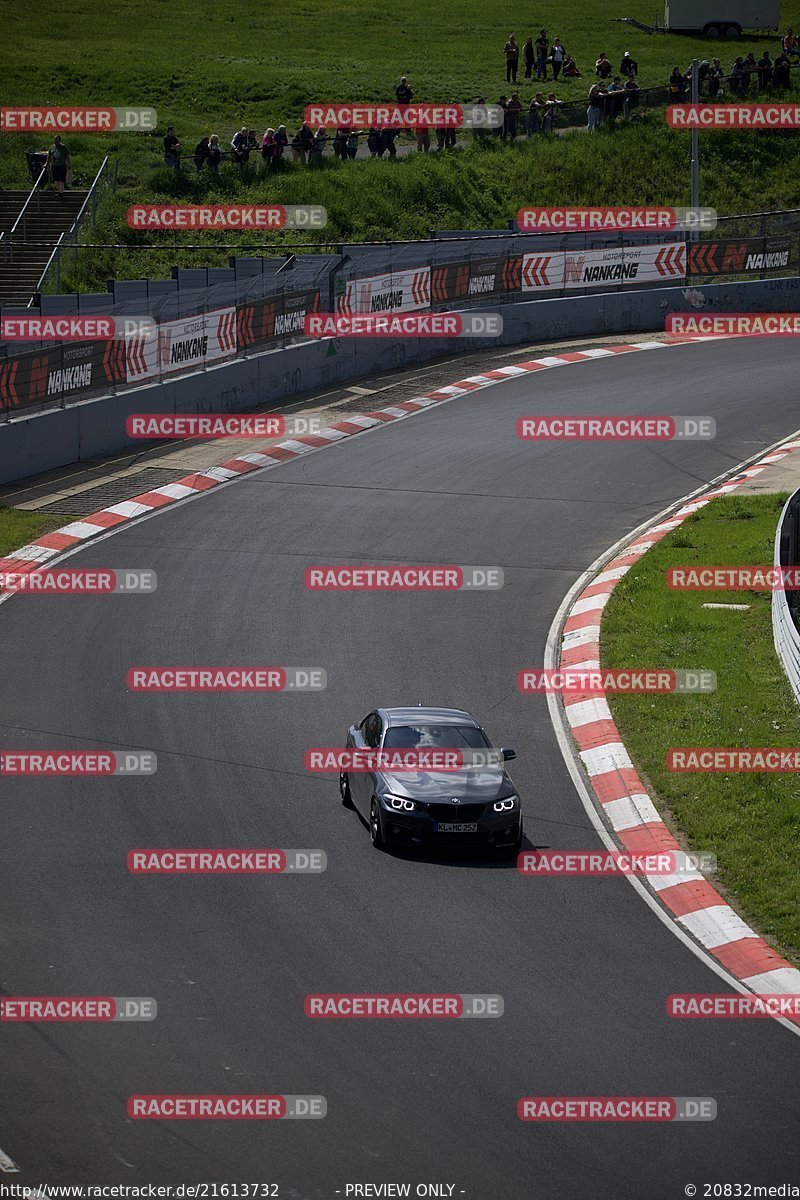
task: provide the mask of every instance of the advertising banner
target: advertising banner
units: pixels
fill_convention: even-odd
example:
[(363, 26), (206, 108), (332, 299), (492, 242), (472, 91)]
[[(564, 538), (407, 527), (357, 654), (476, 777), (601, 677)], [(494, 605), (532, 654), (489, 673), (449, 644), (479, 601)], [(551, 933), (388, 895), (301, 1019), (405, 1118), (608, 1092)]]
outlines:
[(47, 350), (29, 352), (0, 360), (0, 411), (11, 413), (19, 409), (48, 404), (57, 404), (63, 400), (104, 391), (110, 387), (125, 381), (125, 343), (118, 341), (83, 343), (65, 343)]
[(365, 313), (417, 311), (431, 307), (431, 266), (425, 267), (363, 278), (348, 281), (343, 294), (337, 298), (337, 311), (350, 314)]
[(534, 292), (611, 287), (683, 280), (686, 273), (686, 246), (681, 242), (671, 242), (588, 250), (525, 254), (522, 267), (522, 292)]
[(234, 356), (237, 350), (237, 321), (235, 308), (228, 308), (160, 324), (154, 333), (130, 339), (127, 344), (127, 382), (135, 383), (154, 377), (207, 365)]

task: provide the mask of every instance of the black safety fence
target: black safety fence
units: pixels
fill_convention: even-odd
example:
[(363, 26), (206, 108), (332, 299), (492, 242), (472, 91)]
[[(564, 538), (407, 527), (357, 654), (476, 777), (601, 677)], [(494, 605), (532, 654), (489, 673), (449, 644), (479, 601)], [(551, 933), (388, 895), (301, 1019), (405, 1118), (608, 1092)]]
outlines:
[[(678, 231), (632, 235), (620, 233), (521, 234), (514, 226), (503, 231), (434, 233), (427, 242), (337, 245), (325, 253), (289, 253), (280, 258), (231, 256), (228, 268), (174, 268), (172, 280), (115, 281), (105, 295), (40, 296), (39, 307), (25, 310), (28, 314), (101, 314), (123, 318), (150, 318), (157, 326), (117, 341), (33, 345), (9, 341), (0, 344), (0, 421), (45, 408), (166, 380), (181, 372), (208, 369), (240, 356), (288, 346), (304, 338), (305, 317), (311, 313), (388, 314), (499, 306), (513, 302), (728, 279), (766, 278), (799, 272), (800, 210), (722, 218), (713, 233), (696, 238)], [(19, 310), (1, 310), (0, 315), (19, 315)]]

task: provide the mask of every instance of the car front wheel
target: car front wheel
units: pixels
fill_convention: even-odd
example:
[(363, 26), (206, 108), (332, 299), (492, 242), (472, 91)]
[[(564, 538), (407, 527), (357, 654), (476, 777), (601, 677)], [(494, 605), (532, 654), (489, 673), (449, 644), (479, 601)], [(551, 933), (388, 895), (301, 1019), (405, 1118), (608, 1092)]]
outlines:
[(372, 846), (376, 849), (381, 850), (385, 845), (381, 827), (380, 815), (377, 802), (374, 797), (371, 802), (370, 811), (370, 835)]
[(348, 776), (346, 772), (342, 771), (339, 778), (339, 787), (342, 804), (347, 808), (351, 809), (354, 807), (351, 794)]

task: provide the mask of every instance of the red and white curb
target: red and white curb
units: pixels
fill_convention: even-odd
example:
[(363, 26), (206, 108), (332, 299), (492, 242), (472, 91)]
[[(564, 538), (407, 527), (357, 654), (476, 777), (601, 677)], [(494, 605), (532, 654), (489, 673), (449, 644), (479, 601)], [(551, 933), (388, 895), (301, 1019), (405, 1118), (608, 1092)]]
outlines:
[(520, 375), (578, 362), (628, 353), (652, 350), (699, 341), (714, 341), (720, 338), (699, 336), (674, 338), (594, 348), (545, 357), (475, 375), (427, 394), (366, 414), (340, 421), (314, 435), (306, 435), (266, 447), (261, 451), (239, 454), (217, 465), (105, 508), (43, 536), (0, 559), (0, 572), (25, 573), (36, 570), (72, 549), (117, 527), (256, 471), (261, 471), (376, 427), (408, 417), (418, 412), (450, 401), (458, 397)]
[[(625, 748), (606, 699), (596, 694), (572, 694), (564, 701), (562, 721), (566, 722), (589, 783), (583, 790), (614, 835), (606, 842), (640, 854), (681, 849), (657, 811)], [(548, 640), (547, 664), (580, 669), (600, 668), (600, 642), (603, 611), (617, 583), (643, 555), (689, 516), (716, 498), (734, 491), (760, 472), (800, 448), (800, 439), (796, 434), (710, 490), (696, 494), (613, 547), (608, 556), (589, 569), (562, 606)], [(738, 916), (700, 872), (675, 876), (645, 876), (646, 884), (673, 921), (745, 989), (759, 994), (800, 993), (800, 971), (782, 958)], [(558, 709), (557, 697), (549, 697), (554, 720)]]

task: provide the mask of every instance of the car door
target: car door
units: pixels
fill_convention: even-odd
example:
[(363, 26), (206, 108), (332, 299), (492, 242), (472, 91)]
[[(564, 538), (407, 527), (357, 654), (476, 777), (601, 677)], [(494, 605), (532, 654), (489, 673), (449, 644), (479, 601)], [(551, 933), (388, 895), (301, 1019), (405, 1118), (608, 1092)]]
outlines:
[[(368, 817), (369, 813), (369, 803), (372, 793), (371, 789), (372, 783), (371, 777), (367, 783), (367, 774), (362, 771), (354, 771), (349, 773), (349, 780), (351, 797), (354, 805), (359, 812)], [(375, 723), (380, 724), (377, 712), (371, 712), (362, 721), (359, 726), (351, 728), (348, 738), (348, 746), (357, 749), (369, 748), (372, 744), (371, 739), (374, 734)]]

